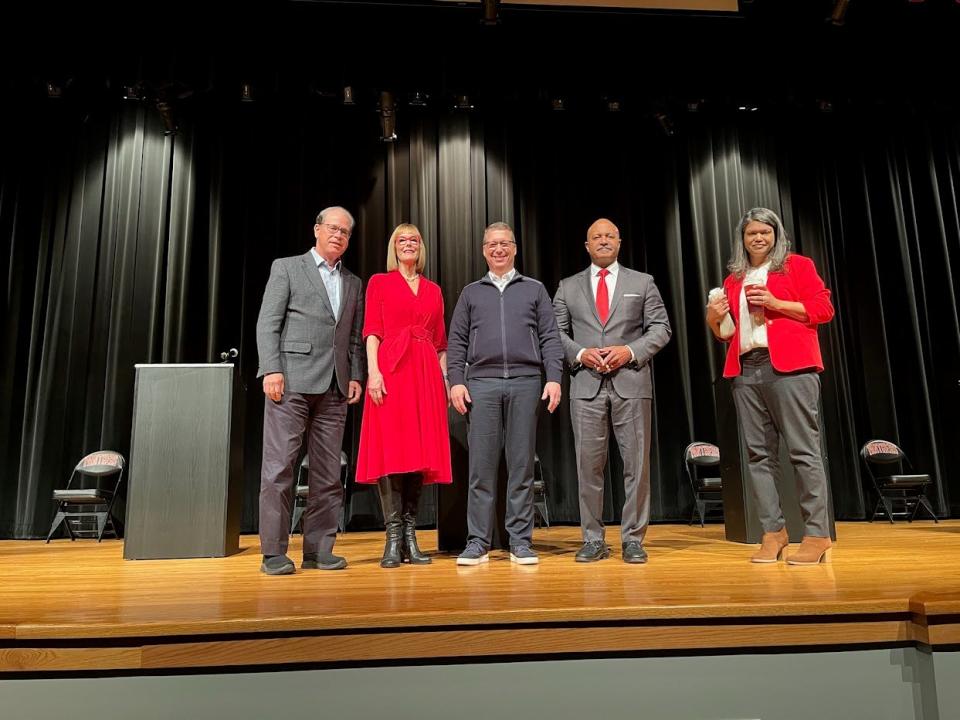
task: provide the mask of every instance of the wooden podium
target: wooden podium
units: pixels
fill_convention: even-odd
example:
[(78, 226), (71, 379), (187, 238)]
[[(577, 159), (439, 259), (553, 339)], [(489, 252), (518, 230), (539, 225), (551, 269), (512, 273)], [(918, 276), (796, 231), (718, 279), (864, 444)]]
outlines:
[(223, 557), (238, 551), (242, 487), (240, 444), (235, 436), (243, 424), (234, 420), (234, 364), (137, 364), (136, 368), (133, 421), (124, 545), (124, 559)]
[[(760, 543), (763, 532), (756, 512), (755, 501), (749, 484), (750, 479), (746, 448), (741, 434), (732, 392), (732, 384), (728, 379), (720, 378), (714, 382), (714, 391), (717, 414), (717, 444), (720, 449), (725, 531), (726, 540), (744, 543)], [(779, 454), (779, 471), (776, 482), (790, 543), (800, 543), (804, 533), (804, 527), (797, 498), (795, 475), (785, 443), (781, 440)], [(821, 428), (821, 455), (828, 482), (828, 503), (830, 534), (832, 539), (836, 540), (832, 495), (829, 491), (829, 468), (827, 460), (822, 406), (820, 410)]]

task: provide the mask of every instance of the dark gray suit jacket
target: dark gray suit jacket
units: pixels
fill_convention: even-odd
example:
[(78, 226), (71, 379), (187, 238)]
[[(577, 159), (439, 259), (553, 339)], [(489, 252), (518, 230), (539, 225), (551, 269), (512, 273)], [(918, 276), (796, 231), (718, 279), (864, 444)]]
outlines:
[(663, 301), (651, 275), (620, 266), (607, 323), (600, 323), (591, 286), (589, 268), (562, 280), (554, 298), (554, 306), (566, 360), (571, 369), (571, 398), (587, 399), (596, 396), (603, 376), (594, 370), (578, 364), (575, 358), (582, 348), (627, 345), (633, 350), (636, 362), (626, 365), (610, 373), (614, 389), (621, 398), (652, 398), (651, 358), (670, 340), (672, 332)]
[(341, 299), (338, 317), (334, 317), (331, 303), (312, 254), (308, 251), (303, 255), (278, 259), (273, 262), (258, 317), (256, 334), (259, 359), (258, 378), (270, 373), (283, 372), (285, 391), (309, 394), (319, 394), (328, 391), (335, 368), (339, 390), (346, 396), (350, 379), (362, 382), (365, 372), (365, 356), (362, 340), (363, 314), (363, 293), (361, 280), (341, 265)]

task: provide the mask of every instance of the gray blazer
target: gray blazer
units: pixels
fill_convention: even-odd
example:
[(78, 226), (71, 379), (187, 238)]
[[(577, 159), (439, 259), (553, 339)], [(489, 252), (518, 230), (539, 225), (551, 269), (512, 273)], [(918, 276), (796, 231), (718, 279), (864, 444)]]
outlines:
[(285, 391), (309, 394), (321, 394), (329, 389), (334, 369), (340, 391), (346, 396), (350, 379), (362, 382), (365, 370), (365, 355), (362, 342), (363, 310), (364, 306), (361, 280), (341, 265), (341, 300), (338, 317), (334, 317), (330, 301), (312, 254), (308, 251), (304, 255), (277, 259), (273, 263), (259, 313), (256, 332), (259, 359), (258, 378), (270, 373), (283, 372)]
[(620, 265), (607, 323), (601, 326), (591, 286), (589, 268), (561, 281), (553, 302), (565, 355), (571, 374), (571, 398), (591, 399), (598, 393), (602, 377), (599, 373), (576, 362), (576, 355), (584, 348), (627, 344), (633, 351), (636, 360), (610, 373), (614, 389), (623, 398), (652, 398), (651, 359), (670, 339), (672, 332), (663, 302), (652, 276)]

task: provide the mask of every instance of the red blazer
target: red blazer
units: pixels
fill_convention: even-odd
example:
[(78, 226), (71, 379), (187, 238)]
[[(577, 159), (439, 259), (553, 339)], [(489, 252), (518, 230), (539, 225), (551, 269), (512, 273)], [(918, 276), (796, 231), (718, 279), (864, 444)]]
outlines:
[[(831, 294), (818, 274), (812, 260), (804, 256), (789, 254), (782, 271), (768, 273), (767, 288), (779, 299), (802, 302), (808, 316), (808, 322), (801, 322), (769, 309), (765, 310), (769, 351), (771, 363), (776, 371), (787, 372), (811, 368), (822, 371), (823, 365), (816, 327), (831, 320), (835, 314), (830, 298)], [(724, 281), (724, 288), (737, 329), (730, 339), (723, 375), (729, 379), (742, 373), (739, 358), (739, 301), (743, 278), (735, 278), (731, 273)]]

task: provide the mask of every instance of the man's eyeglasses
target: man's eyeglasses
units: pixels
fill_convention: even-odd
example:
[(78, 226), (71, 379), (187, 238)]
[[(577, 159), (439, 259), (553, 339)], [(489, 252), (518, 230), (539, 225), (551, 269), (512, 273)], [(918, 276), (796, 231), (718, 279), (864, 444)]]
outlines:
[(351, 229), (333, 224), (322, 223), (322, 226), (332, 235), (339, 233), (341, 233), (344, 237), (349, 238), (351, 234)]
[(494, 249), (498, 248), (507, 249), (516, 243), (512, 241), (495, 241), (483, 243), (483, 249)]

